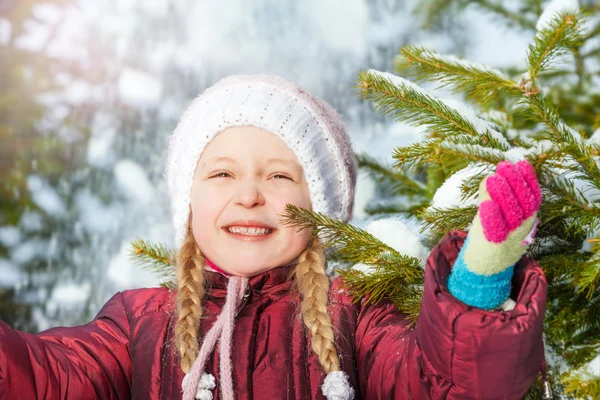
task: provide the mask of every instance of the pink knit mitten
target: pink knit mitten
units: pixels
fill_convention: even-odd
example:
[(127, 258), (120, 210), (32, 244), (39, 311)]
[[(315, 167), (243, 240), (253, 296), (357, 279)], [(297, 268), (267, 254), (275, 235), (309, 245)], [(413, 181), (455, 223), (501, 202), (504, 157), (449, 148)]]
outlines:
[(533, 241), (538, 222), (537, 213), (541, 203), (541, 192), (534, 169), (527, 161), (521, 161), (516, 164), (505, 162), (498, 164), (496, 173), (482, 181), (480, 188), (480, 202), (479, 209), (465, 242), (454, 265), (448, 281), (448, 287), (451, 293), (466, 304), (486, 309), (495, 309), (507, 300), (510, 292), (510, 282), (515, 264), (522, 256)]

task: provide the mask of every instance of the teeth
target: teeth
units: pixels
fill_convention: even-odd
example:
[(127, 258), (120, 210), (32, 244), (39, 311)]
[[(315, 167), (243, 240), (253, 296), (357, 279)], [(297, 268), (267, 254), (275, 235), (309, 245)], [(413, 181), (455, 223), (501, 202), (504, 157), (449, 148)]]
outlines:
[(233, 226), (228, 228), (229, 232), (247, 235), (263, 235), (268, 234), (272, 232), (272, 229), (263, 228), (259, 228), (249, 227), (251, 228), (243, 227)]

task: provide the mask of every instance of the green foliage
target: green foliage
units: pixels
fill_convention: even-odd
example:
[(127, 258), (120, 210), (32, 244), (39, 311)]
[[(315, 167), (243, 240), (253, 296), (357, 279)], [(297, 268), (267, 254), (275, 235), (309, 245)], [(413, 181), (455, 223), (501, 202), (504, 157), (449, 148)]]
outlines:
[(576, 15), (566, 13), (562, 13), (555, 16), (549, 26), (542, 28), (536, 35), (533, 43), (529, 48), (528, 55), (529, 75), (531, 80), (535, 81), (539, 73), (547, 69), (557, 58), (574, 50), (581, 45), (582, 38), (579, 20)]
[(175, 251), (162, 244), (152, 243), (142, 239), (137, 239), (131, 242), (131, 248), (129, 253), (129, 257), (135, 264), (152, 273), (162, 281), (159, 285), (172, 289), (176, 287), (175, 264)]
[[(582, 31), (581, 15), (565, 13), (555, 16), (548, 26), (537, 32), (527, 54), (527, 71), (512, 69), (500, 71), (451, 56), (443, 56), (426, 49), (405, 45), (396, 59), (396, 71), (404, 76), (422, 82), (433, 82), (462, 96), (478, 109), (477, 117), (467, 115), (402, 78), (369, 70), (358, 74), (357, 85), (361, 96), (372, 103), (376, 110), (399, 121), (426, 128), (430, 137), (420, 142), (394, 149), (395, 168), (405, 173), (416, 172), (425, 177), (428, 197), (452, 174), (468, 166), (479, 165), (489, 168), (462, 183), (462, 201), (474, 197), (481, 181), (498, 162), (509, 158), (509, 153), (521, 154), (535, 166), (544, 196), (540, 214), (541, 223), (535, 243), (530, 247), (530, 255), (536, 258), (545, 271), (549, 281), (549, 298), (545, 324), (546, 341), (556, 355), (562, 358), (573, 372), (563, 371), (557, 366), (549, 366), (555, 394), (594, 398), (598, 393), (598, 377), (587, 376), (577, 371), (600, 354), (600, 250), (598, 234), (600, 230), (600, 169), (600, 151), (596, 141), (587, 140), (600, 126), (600, 117), (597, 113), (598, 94), (591, 90), (593, 80), (598, 80), (600, 72), (586, 67), (585, 58), (593, 58), (596, 66), (600, 60), (600, 52), (581, 50), (593, 35)], [(537, 17), (542, 11), (540, 1), (523, 1), (519, 13), (507, 10), (500, 2), (430, 1), (423, 9), (428, 24), (444, 12), (464, 8), (469, 3), (503, 17), (510, 25), (534, 30)], [(423, 222), (424, 230), (437, 237), (453, 229), (467, 229), (477, 210), (474, 206), (445, 209), (430, 207), (424, 202), (412, 213)], [(357, 297), (377, 290), (377, 299), (395, 297), (392, 272), (376, 270), (371, 274), (351, 273)], [(541, 398), (541, 385), (531, 389), (526, 398)], [(591, 18), (591, 33), (600, 31), (600, 18)], [(564, 61), (571, 57), (574, 68), (563, 65), (555, 67), (558, 59)], [(598, 14), (600, 9), (584, 10), (583, 14)], [(582, 246), (586, 240), (595, 246)]]
[(291, 227), (298, 227), (298, 231), (311, 230), (313, 237), (318, 236), (323, 242), (323, 247), (335, 247), (339, 254), (339, 258), (346, 263), (362, 263), (370, 265), (375, 265), (389, 271), (394, 271), (405, 281), (409, 283), (418, 283), (422, 281), (422, 270), (417, 259), (401, 254), (369, 233), (357, 227), (329, 217), (321, 213), (315, 212), (288, 204), (282, 214), (282, 223)]
[(496, 93), (500, 88), (504, 91), (516, 95), (520, 95), (521, 91), (510, 79), (501, 72), (476, 63), (464, 63), (459, 58), (448, 56), (442, 57), (429, 50), (412, 46), (407, 46), (400, 49), (400, 54), (396, 59), (396, 69), (405, 75), (419, 81), (439, 82), (441, 87), (449, 87), (460, 93), (466, 94), (468, 98), (476, 98), (483, 104), (487, 104), (496, 97)]

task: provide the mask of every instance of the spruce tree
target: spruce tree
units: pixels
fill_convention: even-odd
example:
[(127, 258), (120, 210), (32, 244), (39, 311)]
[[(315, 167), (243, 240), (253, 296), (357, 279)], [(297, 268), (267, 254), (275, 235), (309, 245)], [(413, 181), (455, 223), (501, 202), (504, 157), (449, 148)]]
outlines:
[[(577, 398), (598, 398), (600, 394), (600, 376), (593, 375), (590, 362), (600, 363), (600, 276), (599, 251), (600, 199), (599, 138), (600, 132), (599, 95), (593, 88), (600, 80), (600, 72), (597, 68), (600, 54), (596, 37), (600, 31), (600, 7), (585, 7), (580, 11), (574, 2), (553, 1), (543, 11), (537, 2), (524, 2), (518, 16), (497, 3), (475, 2), (525, 29), (536, 29), (536, 34), (526, 54), (528, 70), (509, 69), (502, 71), (422, 48), (407, 45), (401, 49), (395, 63), (397, 75), (370, 70), (360, 72), (357, 85), (362, 97), (372, 102), (376, 110), (397, 120), (427, 128), (428, 138), (412, 145), (395, 149), (393, 170), (364, 157), (359, 157), (360, 165), (375, 175), (396, 184), (397, 192), (414, 200), (412, 206), (401, 205), (382, 210), (417, 216), (430, 236), (437, 238), (453, 229), (467, 229), (477, 210), (473, 202), (480, 182), (499, 161), (527, 159), (535, 166), (544, 194), (544, 200), (540, 213), (541, 225), (529, 255), (537, 259), (545, 272), (549, 283), (548, 306), (545, 322), (545, 341), (547, 346), (554, 394)], [(378, 295), (393, 298), (396, 294), (388, 280), (384, 287), (381, 282), (390, 268), (379, 263), (374, 274), (351, 270), (342, 272), (353, 291), (361, 295), (377, 289)], [(412, 82), (432, 82), (463, 96), (468, 105), (444, 101)], [(437, 207), (434, 201), (435, 193), (446, 193), (448, 185), (460, 184), (461, 206)], [(535, 385), (527, 396), (539, 399), (540, 387)], [(397, 307), (416, 302), (396, 297)], [(409, 275), (403, 275), (396, 284), (406, 282)], [(453, 6), (464, 7), (466, 2), (456, 1)], [(461, 179), (449, 181), (453, 175), (460, 175)], [(443, 7), (431, 7), (438, 13)], [(414, 179), (414, 183), (406, 182), (407, 177)]]
[[(509, 68), (501, 70), (415, 46), (402, 47), (395, 61), (395, 74), (366, 69), (358, 75), (356, 88), (359, 95), (373, 104), (375, 110), (393, 119), (426, 129), (427, 137), (418, 143), (393, 149), (394, 165), (388, 166), (365, 154), (357, 155), (359, 167), (368, 172), (380, 184), (388, 187), (399, 201), (378, 202), (365, 210), (372, 215), (400, 215), (420, 221), (425, 242), (430, 248), (450, 230), (467, 230), (477, 211), (476, 198), (479, 184), (500, 161), (526, 159), (535, 167), (544, 196), (537, 237), (528, 254), (537, 260), (545, 272), (549, 287), (544, 336), (549, 366), (551, 389), (543, 388), (541, 382), (536, 382), (525, 397), (533, 399), (549, 396), (573, 398), (599, 398), (600, 378), (589, 369), (591, 362), (600, 362), (600, 114), (600, 92), (594, 89), (600, 81), (600, 47), (597, 37), (600, 32), (600, 6), (584, 2), (580, 11), (576, 1), (552, 1), (544, 7), (540, 1), (522, 1), (517, 11), (495, 1), (430, 1), (423, 9), (425, 26), (433, 24), (447, 12), (459, 10), (471, 3), (498, 16), (516, 29), (534, 31), (535, 35), (526, 55), (527, 69)], [(423, 283), (422, 261), (403, 253), (367, 231), (320, 214), (289, 205), (281, 216), (287, 224), (302, 229), (313, 228), (328, 248), (330, 263), (342, 267), (338, 269), (354, 300), (373, 302), (388, 298), (415, 323), (418, 317)], [(167, 279), (165, 285), (173, 287), (172, 250), (139, 240), (134, 244), (132, 256)], [(434, 83), (462, 97), (463, 102), (445, 100), (419, 86), (421, 82)], [(450, 207), (444, 197), (457, 190), (459, 194)], [(372, 268), (344, 268), (359, 264)]]

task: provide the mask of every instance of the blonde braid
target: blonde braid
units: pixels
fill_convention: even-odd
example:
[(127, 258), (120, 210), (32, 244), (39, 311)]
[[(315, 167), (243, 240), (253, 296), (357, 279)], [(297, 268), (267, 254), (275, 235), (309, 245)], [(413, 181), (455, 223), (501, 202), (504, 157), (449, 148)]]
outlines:
[(183, 244), (176, 254), (176, 270), (178, 290), (177, 295), (177, 304), (178, 318), (175, 328), (175, 344), (179, 351), (181, 358), (180, 366), (184, 373), (188, 373), (192, 366), (199, 352), (199, 343), (198, 336), (202, 314), (202, 300), (204, 295), (203, 276), (204, 257), (196, 243), (191, 230), (188, 228), (187, 234)]
[(334, 343), (334, 334), (331, 319), (327, 310), (329, 286), (329, 280), (325, 273), (325, 256), (323, 247), (318, 239), (314, 239), (308, 248), (301, 253), (296, 270), (298, 289), (302, 297), (300, 308), (304, 323), (311, 334), (312, 339), (311, 343), (312, 349), (318, 356), (320, 363), (328, 375), (331, 371), (340, 371), (340, 364)]

